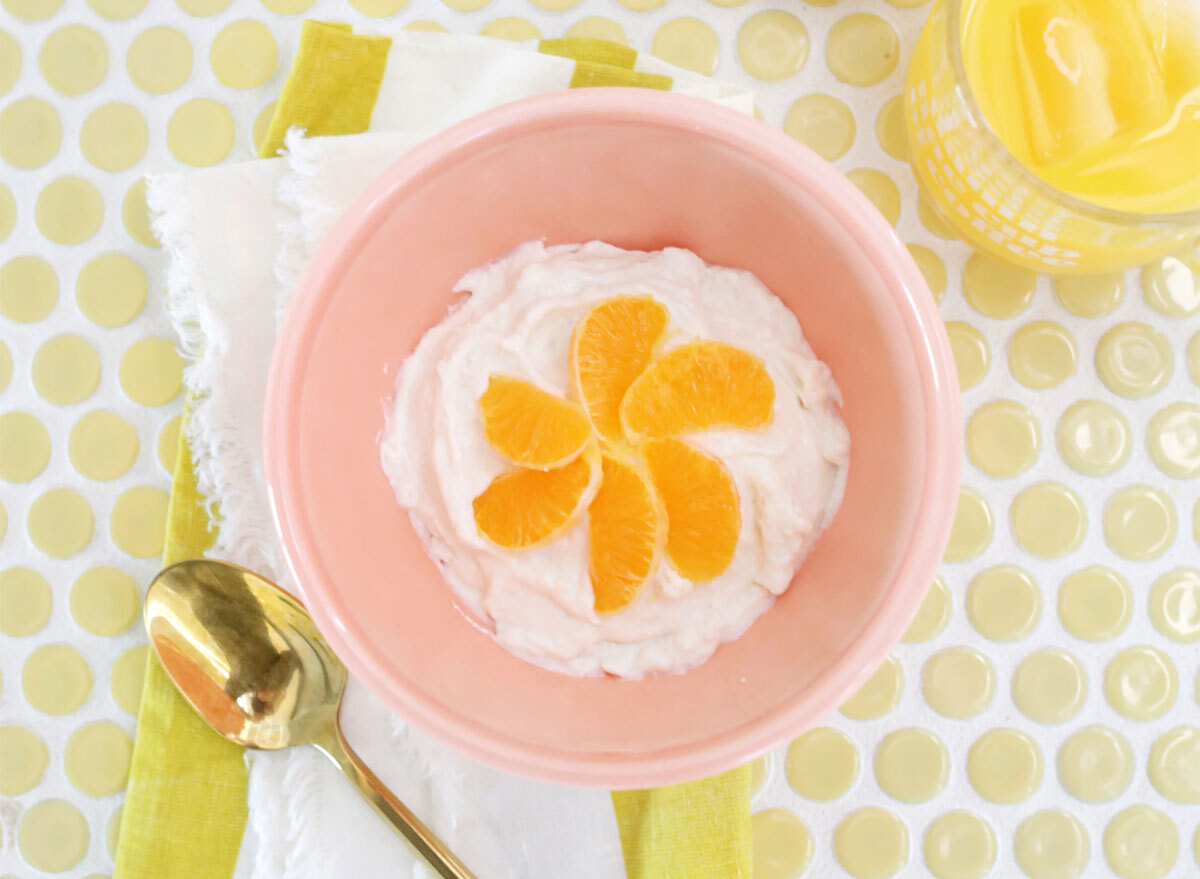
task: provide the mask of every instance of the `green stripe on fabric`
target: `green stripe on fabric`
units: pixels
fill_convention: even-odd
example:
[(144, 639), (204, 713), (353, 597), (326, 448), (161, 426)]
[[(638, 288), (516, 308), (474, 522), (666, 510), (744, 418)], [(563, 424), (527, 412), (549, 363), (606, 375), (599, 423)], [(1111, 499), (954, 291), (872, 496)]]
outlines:
[(673, 81), (670, 77), (593, 63), (578, 61), (569, 84), (570, 88), (619, 86), (647, 88), (668, 91), (672, 89)]
[(753, 853), (750, 819), (751, 772), (749, 765), (715, 776), (684, 784), (644, 790), (614, 791), (611, 795), (617, 819), (628, 879), (752, 879)]
[(305, 20), (293, 67), (276, 107), (260, 155), (273, 156), (282, 148), (287, 131), (293, 126), (302, 127), (311, 137), (367, 132), (384, 73), (392, 40), (387, 37), (355, 35), (349, 25)]
[(555, 55), (572, 59), (581, 62), (600, 64), (631, 70), (636, 62), (637, 51), (621, 44), (605, 40), (584, 38), (541, 39), (538, 50), (543, 54)]
[[(247, 777), (243, 749), (227, 742), (208, 727), (176, 690), (152, 653), (147, 663), (130, 772), (127, 785), (113, 879), (231, 879), (247, 821)], [(305, 21), (300, 47), (274, 114), (260, 157), (275, 156), (290, 126), (301, 125), (311, 134), (334, 135), (367, 131), (392, 40), (387, 38), (355, 36), (348, 25)], [(216, 537), (207, 510), (197, 488), (185, 428), (181, 432), (168, 511), (164, 564), (203, 554)]]

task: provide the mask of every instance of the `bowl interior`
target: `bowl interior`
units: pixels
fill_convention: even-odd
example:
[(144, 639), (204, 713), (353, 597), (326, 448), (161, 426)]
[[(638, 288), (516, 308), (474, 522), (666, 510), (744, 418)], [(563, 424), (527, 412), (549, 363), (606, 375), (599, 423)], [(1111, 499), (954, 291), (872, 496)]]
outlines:
[[(938, 455), (958, 457), (949, 436), (935, 427), (950, 367), (935, 309), (901, 245), (860, 196), (826, 164), (757, 124), (708, 107), (631, 112), (626, 97), (583, 107), (569, 102), (480, 124), (403, 159), (342, 222), (318, 255), (296, 300), (273, 369), (266, 443), (273, 497), (290, 563), (318, 622), (349, 666), (398, 713), (486, 763), (553, 780), (613, 787), (659, 783), (724, 769), (795, 734), (837, 705), (889, 649), (924, 594), (949, 523), (947, 492), (937, 480)], [(600, 239), (627, 248), (687, 247), (709, 262), (750, 269), (796, 313), (816, 353), (830, 365), (844, 396), (844, 414), (853, 442), (844, 506), (786, 593), (744, 636), (689, 673), (631, 682), (573, 678), (546, 672), (509, 654), (465, 616), (421, 546), (380, 467), (377, 447), (397, 366), (452, 304), (451, 287), (464, 272), (539, 237), (553, 244)], [(695, 113), (716, 121), (696, 126)]]

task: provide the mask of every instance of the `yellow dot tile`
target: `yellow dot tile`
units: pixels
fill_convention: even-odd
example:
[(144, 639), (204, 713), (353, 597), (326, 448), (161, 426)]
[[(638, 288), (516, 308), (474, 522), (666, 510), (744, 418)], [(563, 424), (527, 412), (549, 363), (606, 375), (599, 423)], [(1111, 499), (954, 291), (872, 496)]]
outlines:
[(987, 801), (999, 804), (1013, 804), (1025, 801), (1034, 794), (1041, 784), (1043, 773), (1042, 756), (1036, 742), (1025, 733), (1012, 728), (996, 728), (982, 734), (969, 748), (967, 756), (967, 776), (974, 790)]
[(1060, 781), (1067, 792), (1082, 802), (1099, 803), (1111, 801), (1126, 791), (1133, 779), (1135, 764), (1133, 751), (1126, 739), (1115, 730), (1102, 726), (1090, 726), (1073, 733), (1060, 747), (1057, 759), (1057, 770)]
[(63, 0), (0, 0), (0, 4), (15, 17), (27, 21), (41, 21), (52, 17), (63, 5)]
[(960, 389), (965, 391), (979, 384), (985, 376), (990, 366), (990, 350), (985, 338), (976, 328), (965, 322), (952, 321), (945, 324), (955, 362)]
[(904, 685), (902, 667), (895, 657), (889, 655), (866, 681), (839, 709), (843, 715), (854, 720), (869, 720), (884, 716), (896, 707), (902, 694)]
[(924, 838), (923, 853), (926, 866), (936, 879), (983, 879), (991, 870), (996, 860), (997, 848), (995, 832), (986, 820), (970, 812), (957, 810), (940, 815), (929, 825)]
[(27, 702), (38, 711), (50, 715), (61, 716), (75, 711), (84, 703), (92, 687), (93, 677), (91, 669), (82, 655), (71, 647), (59, 644), (40, 646), (31, 654), (22, 667), (22, 690)]
[(984, 655), (969, 647), (952, 647), (941, 651), (926, 661), (922, 673), (922, 694), (925, 701), (932, 709), (942, 716), (955, 719), (965, 719), (983, 712), (991, 702), (995, 687), (995, 674), (991, 663)]
[(0, 182), (0, 244), (7, 239), (15, 227), (17, 219), (17, 208), (15, 199), (10, 189)]
[(412, 31), (427, 32), (449, 33), (449, 30), (438, 22), (426, 19), (415, 20), (404, 25), (404, 30)]
[(907, 827), (901, 819), (890, 811), (876, 807), (865, 807), (850, 813), (835, 829), (833, 839), (833, 853), (844, 870), (856, 879), (889, 879), (900, 871), (908, 860), (909, 842)]
[(24, 860), (37, 870), (54, 873), (66, 871), (78, 864), (86, 854), (89, 840), (88, 826), (85, 817), (76, 807), (60, 799), (47, 799), (32, 805), (21, 817), (17, 830), (17, 845)]
[(34, 501), (28, 513), (27, 528), (31, 540), (41, 551), (54, 558), (70, 558), (86, 547), (93, 537), (94, 521), (92, 509), (84, 497), (72, 489), (62, 488), (49, 490)]
[(849, 738), (838, 730), (827, 727), (817, 727), (794, 740), (788, 747), (785, 765), (786, 776), (789, 784), (797, 793), (811, 800), (822, 802), (835, 800), (846, 794), (855, 782), (859, 769), (858, 752)]
[(790, 107), (784, 119), (783, 128), (786, 133), (815, 151), (819, 155), (830, 162), (847, 153), (855, 138), (856, 126), (853, 114), (846, 104), (833, 96), (822, 94), (810, 94), (797, 99)]
[(742, 25), (737, 37), (737, 56), (744, 70), (756, 79), (766, 82), (780, 82), (798, 73), (807, 60), (809, 52), (809, 35), (802, 21), (790, 13), (782, 10), (764, 10), (753, 15)]
[(1154, 394), (1163, 388), (1173, 373), (1173, 356), (1169, 341), (1161, 332), (1144, 323), (1126, 322), (1117, 325), (1104, 334), (1096, 345), (1095, 364), (1098, 375), (1109, 390), (1123, 397), (1135, 398)]
[(635, 12), (644, 12), (659, 8), (667, 1), (665, 0), (618, 0), (623, 7)]
[(148, 289), (147, 276), (139, 264), (124, 255), (116, 253), (105, 253), (94, 258), (81, 269), (76, 281), (76, 301), (83, 315), (100, 327), (111, 328), (122, 326), (130, 322), (140, 314), (146, 300)]
[(1003, 642), (1017, 641), (1029, 635), (1040, 621), (1042, 608), (1041, 593), (1032, 575), (1017, 566), (1006, 564), (986, 569), (975, 576), (969, 584), (965, 601), (968, 618), (978, 632), (992, 641)]
[(404, 9), (409, 0), (350, 0), (352, 6), (357, 10), (365, 15), (372, 17), (387, 17), (395, 14)]
[(146, 183), (144, 178), (138, 180), (131, 186), (122, 202), (122, 221), (127, 234), (135, 241), (149, 247), (158, 248), (160, 245), (151, 228), (149, 214), (146, 202)]
[(982, 315), (998, 319), (1015, 317), (1031, 306), (1036, 288), (1037, 277), (1034, 273), (1010, 265), (980, 252), (974, 252), (968, 259), (964, 268), (962, 281), (964, 296), (973, 309)]
[(67, 778), (76, 789), (89, 796), (100, 797), (111, 795), (124, 789), (127, 780), (132, 750), (132, 740), (126, 732), (114, 724), (106, 721), (101, 721), (83, 726), (76, 730), (67, 741), (64, 753), (64, 767)]
[(1121, 879), (1162, 879), (1175, 865), (1178, 859), (1180, 846), (1178, 830), (1173, 820), (1164, 813), (1147, 805), (1140, 804), (1128, 807), (1113, 817), (1105, 829), (1103, 839), (1104, 856), (1109, 866)]
[(20, 323), (32, 323), (42, 320), (53, 311), (59, 296), (59, 279), (53, 268), (42, 258), (30, 255), (16, 257), (0, 266), (0, 315)]
[(78, 404), (92, 395), (99, 385), (101, 370), (100, 356), (91, 343), (81, 336), (73, 334), (63, 334), (51, 338), (41, 345), (34, 356), (31, 370), (34, 387), (42, 398), (55, 405), (66, 406)]
[(70, 597), (71, 616), (79, 626), (90, 633), (102, 636), (113, 636), (127, 630), (137, 618), (140, 603), (136, 584), (132, 577), (119, 569), (109, 566), (97, 566), (89, 569), (80, 574), (73, 584)]
[(1200, 407), (1193, 403), (1175, 403), (1157, 412), (1150, 421), (1147, 432), (1148, 447), (1153, 461), (1165, 474), (1177, 479), (1188, 479), (1200, 475)]
[(11, 353), (4, 342), (0, 339), (0, 392), (3, 392), (7, 387), (11, 379), (13, 366)]
[(752, 816), (751, 823), (753, 847), (753, 876), (757, 879), (794, 879), (802, 874), (812, 859), (815, 846), (812, 836), (802, 821), (789, 811), (775, 808), (759, 811)]
[(1078, 549), (1087, 530), (1086, 510), (1078, 494), (1064, 485), (1053, 482), (1041, 482), (1022, 490), (1014, 499), (1010, 508), (1011, 523), (1016, 541), (1027, 551), (1035, 556), (1046, 559), (1060, 558)]
[(1053, 388), (1074, 375), (1077, 370), (1077, 349), (1073, 338), (1068, 330), (1060, 325), (1049, 321), (1039, 321), (1024, 326), (1015, 333), (1009, 342), (1008, 357), (1010, 371), (1015, 379), (1023, 385), (1035, 390)]
[(99, 230), (104, 214), (104, 203), (101, 195), (94, 185), (80, 177), (64, 176), (49, 183), (40, 191), (35, 204), (35, 222), (40, 232), (49, 240), (59, 244), (76, 245), (87, 241)]
[(1126, 718), (1137, 721), (1146, 721), (1158, 719), (1174, 704), (1177, 695), (1178, 683), (1175, 666), (1165, 654), (1153, 647), (1142, 645), (1125, 649), (1110, 660), (1105, 670), (1105, 696), (1112, 708)]
[(937, 208), (930, 204), (924, 193), (918, 193), (917, 212), (919, 220), (926, 229), (938, 237), (947, 240), (954, 240), (958, 238), (957, 234), (941, 215)]
[(7, 514), (3, 505), (0, 503), (0, 543), (2, 543), (7, 533), (8, 522), (7, 518)]
[(52, 595), (49, 585), (41, 575), (32, 569), (21, 567), (14, 567), (0, 572), (0, 607), (4, 611), (0, 616), (0, 633), (10, 637), (26, 637), (40, 631), (51, 617)]
[(146, 5), (149, 0), (88, 0), (89, 6), (103, 17), (111, 21), (124, 21), (136, 16)]
[(830, 29), (826, 44), (826, 61), (831, 72), (840, 80), (853, 86), (870, 86), (882, 81), (896, 68), (899, 58), (899, 39), (893, 27), (881, 17), (868, 13), (853, 13), (840, 19)]
[(986, 474), (998, 478), (1013, 477), (1027, 470), (1036, 462), (1041, 446), (1040, 429), (1037, 421), (1025, 406), (1012, 400), (997, 400), (985, 404), (975, 411), (967, 422), (965, 444), (970, 461)]
[(1149, 600), (1149, 612), (1152, 623), (1159, 632), (1172, 640), (1183, 643), (1190, 643), (1200, 640), (1200, 571), (1180, 567), (1160, 576), (1155, 582), (1151, 590)]
[(909, 150), (905, 128), (903, 99), (901, 95), (895, 95), (884, 103), (876, 115), (875, 126), (876, 137), (880, 145), (888, 156), (907, 163), (909, 157)]
[(709, 76), (717, 69), (719, 42), (716, 34), (711, 27), (699, 19), (691, 17), (680, 17), (668, 21), (660, 27), (654, 35), (651, 45), (651, 54), (676, 66)]
[(52, 32), (43, 43), (39, 55), (39, 67), (46, 82), (61, 94), (72, 96), (83, 94), (97, 87), (107, 75), (109, 62), (107, 46), (103, 37), (93, 29), (80, 25), (68, 25)]
[(908, 244), (907, 247), (918, 267), (935, 300), (940, 303), (943, 297), (947, 283), (947, 272), (944, 264), (934, 252), (925, 246), (917, 244)]
[(277, 102), (273, 101), (262, 108), (256, 116), (252, 126), (252, 144), (256, 154), (260, 154), (268, 134), (271, 121), (273, 117)]
[(120, 709), (130, 715), (136, 715), (139, 707), (145, 673), (145, 665), (148, 655), (148, 646), (144, 644), (128, 650), (113, 662), (111, 677), (111, 696)]
[(228, 155), (233, 146), (235, 134), (235, 125), (232, 113), (225, 104), (211, 99), (199, 98), (183, 103), (170, 117), (167, 127), (167, 145), (173, 156), (180, 161), (194, 167), (203, 167), (217, 164)]
[(1200, 386), (1200, 332), (1197, 332), (1190, 340), (1187, 347), (1186, 356), (1189, 376), (1193, 384)]
[(572, 8), (578, 4), (581, 0), (532, 0), (536, 6), (548, 11), (553, 12), (563, 11)]
[(886, 173), (873, 169), (856, 169), (847, 173), (847, 177), (872, 203), (893, 227), (899, 219), (901, 207), (900, 193), (896, 184)]
[(751, 775), (750, 788), (752, 797), (758, 794), (764, 786), (769, 769), (769, 755), (765, 755), (750, 762), (750, 769)]
[(1086, 673), (1077, 659), (1066, 651), (1056, 648), (1047, 648), (1032, 653), (1019, 664), (1012, 678), (1012, 698), (1018, 709), (1030, 719), (1043, 724), (1055, 724), (1064, 722), (1076, 716), (1083, 706), (1087, 692)]
[(1132, 446), (1131, 430), (1123, 414), (1113, 406), (1097, 400), (1080, 400), (1066, 409), (1060, 419), (1056, 435), (1059, 452), (1064, 461), (1076, 471), (1088, 476), (1103, 476), (1117, 471), (1128, 461)]
[(1054, 278), (1053, 285), (1056, 297), (1065, 309), (1077, 317), (1094, 318), (1110, 314), (1124, 298), (1124, 277), (1121, 273), (1096, 276), (1074, 276)]
[[(110, 817), (106, 826), (106, 848), (110, 858), (115, 861), (119, 837), (122, 813), (123, 807), (119, 806)], [(103, 879), (103, 877), (98, 877), (98, 879)]]
[(142, 32), (132, 41), (126, 56), (127, 71), (135, 86), (151, 94), (159, 95), (171, 92), (183, 85), (191, 74), (193, 63), (193, 49), (187, 37), (179, 30), (166, 26), (156, 26)]
[(21, 46), (13, 36), (6, 31), (0, 29), (0, 97), (9, 92), (19, 77), (22, 66), (22, 55)]
[(924, 729), (912, 727), (896, 730), (885, 736), (876, 749), (874, 761), (874, 774), (880, 789), (895, 800), (906, 803), (921, 803), (932, 799), (945, 788), (950, 772), (950, 757), (946, 747), (936, 735)]
[(176, 4), (186, 13), (195, 17), (208, 17), (225, 10), (233, 0), (176, 0)]
[(25, 97), (9, 103), (0, 112), (0, 159), (13, 167), (21, 169), (33, 169), (45, 165), (58, 153), (62, 138), (62, 125), (58, 113), (50, 103), (35, 97)]
[(510, 17), (502, 17), (488, 23), (481, 28), (480, 34), (489, 37), (519, 42), (528, 40), (541, 39), (541, 33), (536, 24), (524, 18), (508, 16)]
[(122, 493), (115, 501), (110, 518), (110, 530), (114, 541), (121, 550), (137, 558), (149, 558), (159, 556), (162, 552), (165, 537), (166, 519), (169, 496), (165, 491), (149, 486), (137, 486)]
[(1013, 848), (1016, 862), (1030, 879), (1079, 879), (1089, 859), (1090, 847), (1086, 830), (1074, 816), (1058, 810), (1046, 810), (1034, 814), (1020, 824), (1014, 837)]
[(901, 640), (906, 643), (921, 643), (932, 639), (942, 632), (949, 621), (951, 610), (951, 597), (948, 589), (940, 578), (934, 578), (917, 612)]
[(174, 472), (181, 428), (182, 416), (177, 415), (165, 425), (159, 435), (157, 446), (157, 453), (158, 459), (165, 470), (169, 473)]
[[(565, 36), (574, 38), (600, 39), (628, 46), (629, 40), (622, 26), (617, 22), (602, 16), (588, 16), (575, 23), (567, 30)], [(536, 38), (536, 26), (534, 29)]]
[(1092, 566), (1070, 573), (1062, 582), (1058, 596), (1058, 614), (1064, 629), (1077, 638), (1092, 642), (1110, 640), (1123, 632), (1132, 617), (1133, 597), (1129, 584), (1120, 574), (1102, 566)]
[(130, 104), (115, 102), (102, 105), (87, 116), (80, 130), (80, 148), (87, 161), (100, 170), (114, 172), (126, 170), (136, 164), (145, 154), (149, 141), (148, 125), (142, 113)]
[(0, 413), (0, 480), (11, 483), (25, 483), (37, 477), (45, 468), (49, 460), (51, 448), (49, 433), (40, 420), (31, 413), (17, 411)]
[(1171, 317), (1186, 317), (1200, 312), (1200, 277), (1185, 263), (1176, 257), (1169, 257), (1145, 267), (1141, 275), (1144, 298), (1150, 306), (1161, 313)]
[(44, 742), (36, 735), (25, 728), (14, 726), (0, 726), (0, 796), (14, 797), (33, 789), (40, 783), (48, 762), (48, 751)]
[(1183, 804), (1200, 804), (1200, 730), (1193, 726), (1179, 726), (1163, 734), (1152, 745), (1147, 762), (1147, 773), (1152, 783), (1159, 793), (1172, 802)]
[(242, 19), (226, 26), (214, 37), (209, 56), (211, 68), (221, 84), (234, 89), (250, 89), (258, 87), (271, 78), (278, 63), (278, 48), (270, 30), (261, 22), (251, 19)]
[(121, 358), (119, 370), (120, 384), (127, 395), (135, 402), (145, 406), (157, 406), (172, 401), (181, 391), (183, 362), (170, 340), (159, 337), (147, 337), (131, 345)]
[(1146, 485), (1132, 485), (1118, 491), (1106, 502), (1103, 518), (1105, 540), (1111, 549), (1122, 557), (1133, 560), (1146, 560), (1160, 557), (1173, 543), (1177, 530), (1177, 521), (1174, 505), (1169, 496), (1159, 490)]
[(260, 0), (265, 7), (273, 12), (283, 15), (296, 15), (304, 12), (312, 6), (315, 0)]
[(994, 528), (992, 511), (982, 496), (975, 490), (965, 486), (960, 488), (956, 512), (944, 557), (948, 562), (964, 562), (975, 558), (983, 552), (991, 542)]

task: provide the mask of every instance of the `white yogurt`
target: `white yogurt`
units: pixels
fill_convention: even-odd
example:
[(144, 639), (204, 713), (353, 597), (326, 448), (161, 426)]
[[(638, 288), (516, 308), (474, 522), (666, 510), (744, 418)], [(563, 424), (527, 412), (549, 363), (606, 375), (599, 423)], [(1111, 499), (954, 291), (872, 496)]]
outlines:
[[(421, 339), (398, 373), (394, 401), (381, 448), (381, 462), (401, 505), (408, 509), (427, 548), (458, 595), (508, 651), (548, 669), (578, 675), (610, 674), (633, 679), (652, 672), (680, 672), (704, 662), (721, 643), (737, 638), (782, 593), (840, 503), (848, 464), (849, 437), (836, 408), (841, 397), (827, 367), (813, 355), (795, 316), (748, 271), (709, 266), (690, 251), (675, 248), (652, 253), (627, 251), (600, 242), (550, 247), (532, 241), (496, 261), (465, 274), (454, 291), (471, 294)], [(594, 304), (611, 296), (649, 294), (670, 310), (666, 349), (693, 340), (722, 340), (762, 358), (776, 386), (773, 420), (768, 429), (709, 431), (686, 438), (723, 461), (736, 482), (743, 516), (733, 561), (718, 578), (697, 586), (677, 575), (665, 560), (632, 605), (612, 615), (595, 614), (589, 577), (586, 514), (558, 541), (522, 553), (499, 548), (477, 532), (471, 501), (511, 465), (485, 441), (477, 403), (494, 372), (519, 376), (557, 395), (569, 398), (568, 351), (572, 329)]]

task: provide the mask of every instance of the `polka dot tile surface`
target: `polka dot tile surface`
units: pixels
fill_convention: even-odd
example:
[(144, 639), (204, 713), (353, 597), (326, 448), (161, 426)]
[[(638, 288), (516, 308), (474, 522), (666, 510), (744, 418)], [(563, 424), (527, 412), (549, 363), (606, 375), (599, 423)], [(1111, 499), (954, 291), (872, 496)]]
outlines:
[(932, 876), (941, 879), (1195, 876), (1200, 859), (1200, 343), (1200, 279), (1186, 260), (1169, 259), (1118, 275), (1072, 279), (1038, 277), (970, 252), (921, 198), (907, 165), (900, 81), (929, 3), (912, 0), (241, 0), (0, 0), (0, 875), (110, 876), (147, 652), (138, 619), (144, 587), (157, 568), (182, 409), (182, 364), (161, 307), (163, 259), (147, 223), (143, 175), (250, 158), (264, 134), (304, 17), (527, 40), (568, 35), (609, 39), (755, 90), (762, 117), (846, 172), (907, 244), (944, 316), (962, 391), (966, 456), (958, 510), (944, 564), (899, 646), (824, 723), (756, 763), (752, 822), (756, 878)]

